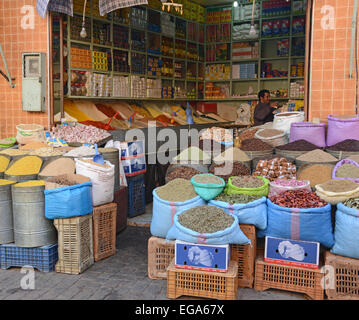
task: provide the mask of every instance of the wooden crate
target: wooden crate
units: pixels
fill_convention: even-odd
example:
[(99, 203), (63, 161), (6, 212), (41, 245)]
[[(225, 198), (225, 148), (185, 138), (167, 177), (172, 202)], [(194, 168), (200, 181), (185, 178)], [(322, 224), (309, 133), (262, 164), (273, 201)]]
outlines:
[(55, 267), (55, 271), (60, 273), (79, 274), (88, 268), (94, 263), (93, 252), (92, 223), (92, 214), (78, 217), (62, 219), (54, 219), (54, 224), (58, 232), (58, 261)]
[(345, 257), (330, 253), (330, 251), (325, 251), (325, 265), (329, 267), (328, 272), (329, 270), (328, 276), (334, 276), (334, 279), (329, 277), (328, 281), (325, 282), (325, 292), (329, 300), (359, 300), (359, 259)]
[(167, 279), (167, 268), (175, 256), (175, 241), (166, 241), (166, 239), (153, 236), (148, 240), (148, 277), (151, 279)]
[(254, 276), (254, 270), (256, 254), (256, 230), (255, 226), (251, 225), (241, 224), (240, 227), (244, 234), (251, 240), (251, 244), (245, 245), (231, 244), (231, 260), (237, 261), (238, 265), (238, 286), (242, 288), (253, 288)]
[(316, 300), (324, 300), (324, 289), (321, 282), (323, 277), (319, 267), (319, 269), (313, 269), (290, 266), (268, 263), (264, 262), (263, 256), (257, 256), (255, 264), (255, 273), (254, 290), (261, 291), (268, 289), (277, 289), (305, 294), (310, 298)]
[(188, 296), (202, 297), (206, 298), (222, 300), (236, 300), (238, 292), (238, 265), (236, 261), (231, 261), (229, 267), (228, 272), (224, 273), (220, 272), (212, 272), (175, 268), (173, 259), (167, 269), (167, 297), (171, 299), (175, 299), (183, 295)]
[(103, 205), (94, 207), (92, 216), (93, 220), (93, 248), (94, 260), (97, 261), (104, 259), (115, 254), (116, 252), (116, 227), (117, 203), (109, 203)]

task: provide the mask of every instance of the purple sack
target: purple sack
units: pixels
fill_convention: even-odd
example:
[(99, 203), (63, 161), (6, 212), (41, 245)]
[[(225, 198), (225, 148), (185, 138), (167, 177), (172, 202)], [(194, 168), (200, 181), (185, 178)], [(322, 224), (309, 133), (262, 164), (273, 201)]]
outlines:
[(356, 166), (359, 167), (359, 164), (353, 160), (349, 159), (344, 159), (340, 161), (339, 161), (334, 168), (332, 172), (332, 179), (333, 179), (351, 180), (357, 183), (359, 183), (359, 178), (352, 178), (336, 177), (336, 172), (340, 166), (342, 166), (344, 164), (351, 164)]
[(319, 147), (326, 147), (325, 130), (325, 123), (321, 123), (317, 124), (309, 122), (297, 122), (291, 124), (290, 131), (290, 138), (289, 142), (291, 142), (303, 139)]
[(359, 140), (359, 115), (354, 115), (350, 118), (346, 119), (342, 119), (338, 118), (334, 115), (328, 115), (328, 123), (327, 138), (326, 142), (327, 146), (331, 146), (340, 142), (348, 139), (352, 139)]

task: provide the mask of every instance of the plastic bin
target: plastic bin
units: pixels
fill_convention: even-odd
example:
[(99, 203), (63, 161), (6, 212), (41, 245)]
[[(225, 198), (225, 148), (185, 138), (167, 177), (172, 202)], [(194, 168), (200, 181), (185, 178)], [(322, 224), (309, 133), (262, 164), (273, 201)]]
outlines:
[(30, 248), (19, 247), (12, 243), (13, 244), (4, 244), (0, 246), (0, 264), (2, 269), (7, 269), (11, 267), (22, 267), (26, 265), (37, 269), (44, 272), (50, 272), (55, 270), (55, 266), (58, 259), (58, 244), (56, 243), (40, 247)]
[(140, 174), (135, 176), (127, 177), (128, 189), (128, 217), (134, 217), (141, 214), (145, 213), (146, 203), (145, 195), (145, 191), (144, 174)]

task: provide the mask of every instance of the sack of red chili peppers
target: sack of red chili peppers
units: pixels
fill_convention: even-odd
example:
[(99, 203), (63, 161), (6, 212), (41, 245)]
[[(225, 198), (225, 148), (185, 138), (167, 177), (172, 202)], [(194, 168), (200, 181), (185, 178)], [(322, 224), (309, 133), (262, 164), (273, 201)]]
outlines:
[(324, 247), (331, 248), (334, 244), (334, 239), (332, 222), (331, 217), (331, 205), (321, 199), (313, 192), (302, 190), (289, 190), (267, 199), (267, 205), (268, 209), (267, 216), (267, 229), (258, 231), (258, 237), (270, 236), (290, 239), (295, 240), (311, 241), (320, 242)]

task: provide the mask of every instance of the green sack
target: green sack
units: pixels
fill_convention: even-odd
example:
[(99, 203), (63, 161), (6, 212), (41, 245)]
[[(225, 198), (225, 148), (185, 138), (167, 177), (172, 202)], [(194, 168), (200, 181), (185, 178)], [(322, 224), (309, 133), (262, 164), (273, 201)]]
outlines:
[(257, 176), (256, 178), (260, 179), (264, 181), (264, 185), (260, 187), (256, 188), (240, 188), (232, 184), (232, 178), (235, 178), (231, 176), (228, 180), (227, 187), (226, 185), (225, 192), (228, 194), (243, 194), (252, 195), (263, 196), (267, 196), (269, 192), (269, 180), (263, 177)]

